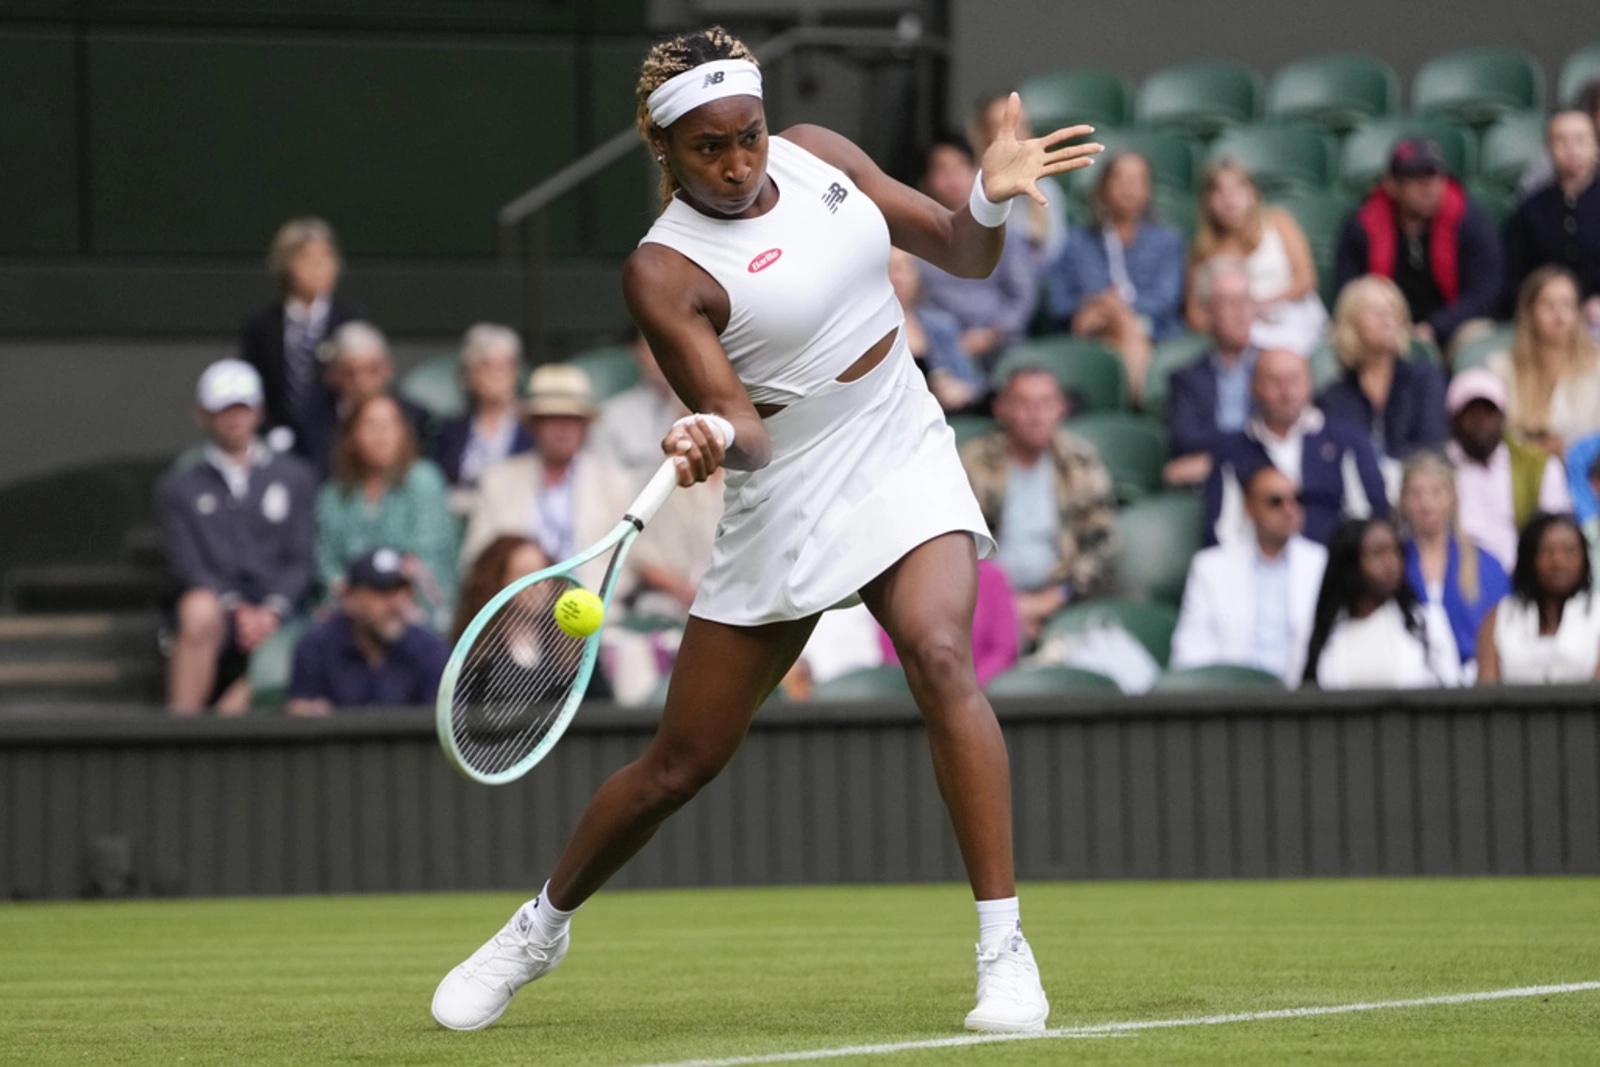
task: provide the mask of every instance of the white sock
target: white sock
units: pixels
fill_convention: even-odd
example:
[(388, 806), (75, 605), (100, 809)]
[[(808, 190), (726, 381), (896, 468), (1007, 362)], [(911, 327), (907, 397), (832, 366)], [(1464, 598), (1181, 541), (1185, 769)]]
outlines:
[(576, 910), (563, 911), (554, 907), (547, 899), (549, 887), (547, 880), (539, 896), (521, 908), (521, 916), (527, 918), (542, 941), (553, 941), (565, 933)]
[(1021, 930), (1019, 897), (1013, 896), (1009, 898), (990, 900), (981, 900), (976, 902), (980, 930), (979, 943), (987, 943), (993, 939), (1005, 936)]

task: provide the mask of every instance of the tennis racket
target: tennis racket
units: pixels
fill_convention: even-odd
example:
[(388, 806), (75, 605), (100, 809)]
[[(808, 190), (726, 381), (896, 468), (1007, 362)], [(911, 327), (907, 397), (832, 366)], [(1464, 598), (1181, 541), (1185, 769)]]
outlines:
[(436, 705), (437, 734), (447, 759), (462, 774), (484, 784), (503, 784), (521, 777), (548, 754), (565, 731), (580, 704), (597, 662), (601, 629), (585, 637), (572, 637), (557, 626), (553, 608), (563, 593), (583, 587), (573, 572), (606, 553), (611, 555), (598, 594), (608, 612), (624, 560), (633, 543), (678, 483), (673, 459), (665, 460), (608, 536), (576, 556), (519, 579), (497, 594), (470, 622), (455, 645), (442, 675)]

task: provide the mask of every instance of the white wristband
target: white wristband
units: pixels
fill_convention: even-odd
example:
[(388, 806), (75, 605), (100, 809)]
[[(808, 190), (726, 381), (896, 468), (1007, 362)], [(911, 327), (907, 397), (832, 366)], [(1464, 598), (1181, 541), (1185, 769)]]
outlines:
[(1005, 224), (1011, 211), (1011, 201), (1007, 200), (998, 204), (988, 199), (983, 190), (983, 175), (981, 169), (977, 175), (969, 199), (969, 210), (975, 221), (986, 228), (997, 228)]
[(685, 416), (675, 421), (674, 427), (684, 426), (697, 420), (720, 435), (724, 449), (730, 448), (735, 439), (734, 427), (730, 421), (719, 415), (708, 413), (697, 413)]

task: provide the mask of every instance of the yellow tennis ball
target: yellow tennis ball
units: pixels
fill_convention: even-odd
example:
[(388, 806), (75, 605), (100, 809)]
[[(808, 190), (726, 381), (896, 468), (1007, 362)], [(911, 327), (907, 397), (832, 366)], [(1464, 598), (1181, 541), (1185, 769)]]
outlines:
[(602, 624), (605, 612), (604, 605), (599, 597), (588, 589), (576, 588), (566, 592), (559, 597), (553, 609), (554, 618), (559, 629), (570, 637), (583, 638), (596, 632)]

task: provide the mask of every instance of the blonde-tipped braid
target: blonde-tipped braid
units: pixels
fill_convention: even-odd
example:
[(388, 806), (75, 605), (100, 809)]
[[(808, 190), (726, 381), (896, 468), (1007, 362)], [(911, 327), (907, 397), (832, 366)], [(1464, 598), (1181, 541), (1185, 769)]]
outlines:
[(659, 42), (650, 51), (643, 62), (636, 91), (637, 101), (636, 125), (640, 135), (661, 169), (660, 190), (663, 208), (669, 203), (679, 186), (664, 157), (655, 154), (653, 135), (658, 129), (650, 118), (647, 101), (650, 94), (668, 80), (701, 64), (720, 59), (743, 59), (756, 64), (756, 59), (746, 45), (719, 25)]

